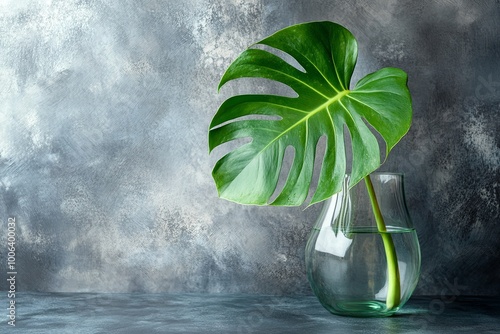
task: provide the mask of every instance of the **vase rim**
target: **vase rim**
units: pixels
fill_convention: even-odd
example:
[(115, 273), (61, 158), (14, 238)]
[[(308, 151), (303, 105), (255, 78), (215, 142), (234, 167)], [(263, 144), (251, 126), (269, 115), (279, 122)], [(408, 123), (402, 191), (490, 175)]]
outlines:
[[(401, 172), (390, 172), (376, 171), (369, 174), (370, 175), (389, 175), (400, 176), (404, 176), (405, 174)], [(347, 176), (349, 176), (352, 174), (350, 173), (346, 173)]]
[(369, 174), (371, 174), (378, 175), (376, 174), (381, 175), (391, 175), (404, 176), (404, 173), (400, 172), (373, 172)]

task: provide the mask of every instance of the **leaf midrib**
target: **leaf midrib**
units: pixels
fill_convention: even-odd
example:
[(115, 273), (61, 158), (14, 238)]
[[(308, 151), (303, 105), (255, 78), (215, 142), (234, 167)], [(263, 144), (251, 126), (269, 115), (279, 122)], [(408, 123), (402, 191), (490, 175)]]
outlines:
[[(311, 117), (322, 111), (327, 109), (330, 105), (338, 101), (343, 97), (347, 95), (351, 90), (343, 90), (333, 97), (313, 110), (307, 113), (307, 115), (288, 128), (283, 131), (255, 154), (254, 158), (250, 161), (253, 161), (256, 158), (270, 146), (278, 140), (284, 135), (299, 125), (303, 123), (308, 121)], [(249, 162), (245, 168), (242, 171), (251, 163)], [(306, 110), (302, 112), (307, 112)], [(307, 142), (307, 137), (306, 140)]]

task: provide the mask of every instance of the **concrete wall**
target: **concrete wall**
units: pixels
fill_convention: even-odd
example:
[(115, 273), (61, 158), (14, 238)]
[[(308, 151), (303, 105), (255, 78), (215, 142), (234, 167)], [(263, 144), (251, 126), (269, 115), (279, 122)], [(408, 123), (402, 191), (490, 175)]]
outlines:
[[(17, 281), (19, 290), (66, 291), (120, 291), (310, 293), (304, 269), (304, 245), (319, 208), (276, 208), (240, 206), (218, 199), (210, 172), (218, 156), (208, 156), (207, 127), (221, 101), (251, 84), (231, 87), (217, 94), (217, 81), (231, 61), (252, 43), (288, 25), (313, 20), (332, 20), (345, 26), (353, 32), (361, 46), (355, 80), (383, 66), (401, 67), (408, 72), (415, 113), (412, 129), (393, 152), (383, 169), (406, 173), (408, 203), (421, 241), (423, 258), (421, 279), (416, 294), (440, 294), (445, 288), (450, 293), (495, 295), (499, 293), (500, 223), (499, 215), (500, 187), (499, 109), (500, 105), (500, 2), (379, 0), (375, 1), (291, 0), (253, 0), (119, 1), (85, 0), (21, 1), (0, 1), (0, 261), (5, 269), (8, 217), (16, 219), (17, 252), (16, 257)], [(6, 280), (0, 280), (0, 289), (6, 289)]]

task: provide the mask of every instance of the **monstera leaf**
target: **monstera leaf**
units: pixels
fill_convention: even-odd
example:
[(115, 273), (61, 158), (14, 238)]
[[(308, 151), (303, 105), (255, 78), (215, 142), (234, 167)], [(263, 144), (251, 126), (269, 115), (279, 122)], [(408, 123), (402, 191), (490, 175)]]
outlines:
[[(238, 78), (249, 77), (265, 78), (285, 84), (299, 95), (295, 97), (271, 95), (240, 95), (231, 97), (222, 104), (211, 122), (209, 133), (209, 151), (222, 144), (241, 138), (251, 138), (250, 142), (243, 144), (221, 158), (213, 168), (213, 175), (220, 197), (237, 203), (263, 205), (301, 205), (307, 197), (312, 178), (317, 144), (321, 137), (325, 137), (326, 146), (316, 190), (310, 204), (324, 200), (340, 190), (346, 170), (346, 154), (344, 138), (344, 126), (348, 129), (352, 146), (351, 187), (375, 170), (381, 165), (379, 145), (373, 131), (377, 131), (386, 143), (385, 157), (409, 129), (412, 117), (411, 98), (407, 86), (407, 74), (401, 70), (394, 68), (384, 68), (361, 79), (354, 88), (350, 90), (350, 81), (357, 58), (357, 43), (353, 35), (345, 28), (332, 22), (311, 22), (288, 27), (257, 43), (283, 51), (295, 59), (302, 68), (297, 68), (273, 53), (257, 48), (248, 48), (229, 67), (220, 82), (219, 89), (227, 82)], [(286, 147), (293, 147), (293, 160), (281, 193), (275, 195)]]

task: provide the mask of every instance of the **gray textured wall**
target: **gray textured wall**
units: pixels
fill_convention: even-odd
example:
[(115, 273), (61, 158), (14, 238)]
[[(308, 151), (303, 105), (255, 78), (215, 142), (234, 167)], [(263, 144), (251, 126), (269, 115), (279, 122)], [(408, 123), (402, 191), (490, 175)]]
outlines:
[[(343, 24), (358, 37), (360, 55), (355, 79), (386, 65), (406, 69), (414, 101), (415, 119), (410, 133), (395, 149), (383, 169), (406, 173), (409, 207), (421, 240), (423, 263), (417, 294), (434, 294), (458, 284), (461, 294), (499, 294), (500, 224), (499, 220), (500, 182), (499, 114), (500, 102), (500, 3), (496, 1), (407, 1), (256, 0), (118, 1), (87, 0), (57, 0), (49, 1), (0, 1), (0, 261), (5, 269), (7, 218), (15, 217), (17, 224), (17, 281), (19, 290), (74, 291), (165, 291), (310, 293), (304, 272), (303, 251), (309, 230), (320, 208), (274, 208), (241, 206), (218, 199), (209, 173), (218, 155), (207, 156), (207, 127), (214, 112), (224, 99), (241, 88), (233, 85), (217, 95), (216, 86), (225, 68), (248, 45), (290, 24), (314, 20), (331, 20)], [(6, 289), (6, 280), (0, 280), (0, 289)]]

